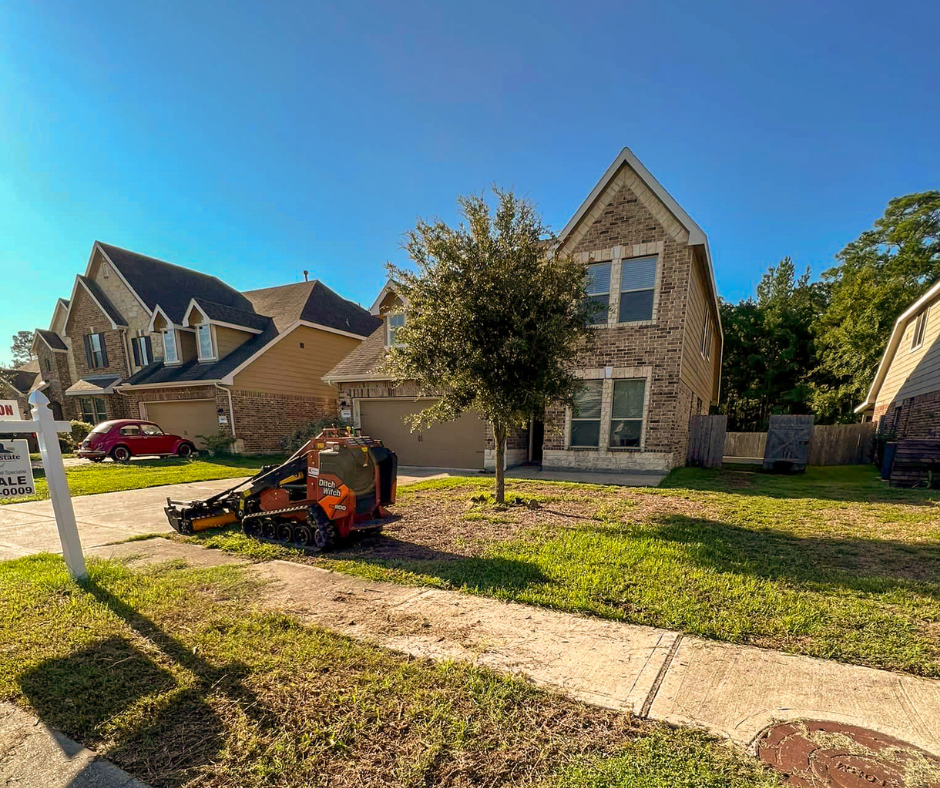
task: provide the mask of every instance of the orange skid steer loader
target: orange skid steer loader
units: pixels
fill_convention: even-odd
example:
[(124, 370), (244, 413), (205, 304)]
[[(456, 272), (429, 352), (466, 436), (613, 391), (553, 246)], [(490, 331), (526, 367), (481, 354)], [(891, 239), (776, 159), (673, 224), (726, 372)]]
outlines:
[(184, 536), (239, 521), (248, 537), (297, 547), (331, 550), (339, 538), (345, 538), (355, 531), (379, 530), (390, 517), (384, 506), (395, 503), (397, 476), (397, 456), (377, 440), (364, 436), (353, 435), (347, 430), (333, 428), (322, 431), (280, 466), (266, 466), (255, 476), (203, 501), (174, 501), (168, 498), (165, 512), (172, 528)]

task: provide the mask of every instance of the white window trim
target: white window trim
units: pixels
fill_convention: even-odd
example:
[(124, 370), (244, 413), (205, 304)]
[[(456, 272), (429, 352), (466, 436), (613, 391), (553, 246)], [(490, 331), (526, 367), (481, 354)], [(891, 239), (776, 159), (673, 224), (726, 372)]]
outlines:
[[(616, 271), (618, 287), (615, 311), (616, 315), (616, 321), (615, 325), (620, 326), (650, 325), (656, 323), (657, 317), (660, 286), (662, 253), (660, 252), (638, 255), (625, 255), (617, 261)], [(655, 257), (655, 267), (653, 288), (635, 288), (627, 290), (621, 290), (622, 264), (635, 259)], [(620, 298), (623, 293), (642, 292), (653, 289), (653, 300), (650, 319), (619, 322)]]
[[(196, 325), (196, 340), (198, 361), (202, 362), (213, 361), (217, 361), (219, 357), (218, 352), (218, 346), (215, 328), (210, 322), (204, 322)], [(209, 330), (210, 343), (212, 351), (212, 355), (208, 356), (203, 356), (199, 330), (203, 325), (207, 326)]]
[(703, 329), (702, 341), (700, 350), (702, 358), (707, 361), (710, 361), (711, 347), (711, 312), (706, 308), (705, 319)]
[[(565, 451), (594, 452), (602, 454), (637, 453), (646, 451), (652, 368), (647, 367), (619, 368), (610, 367), (578, 370), (573, 374), (585, 380), (603, 380), (602, 393), (600, 434), (598, 447), (573, 446), (571, 442), (572, 408), (566, 407), (565, 430)], [(626, 379), (645, 379), (640, 442), (639, 447), (610, 447), (609, 443), (612, 418), (613, 390), (614, 381)]]
[[(592, 323), (588, 327), (595, 329), (602, 329), (611, 327), (612, 323), (613, 306), (610, 301), (611, 295), (611, 287), (615, 270), (613, 257), (605, 254), (598, 257), (593, 257), (587, 261), (586, 266), (599, 265), (609, 265), (610, 267), (608, 290), (606, 294), (608, 299), (607, 312), (608, 317), (606, 322)], [(604, 293), (588, 294), (589, 299), (596, 296), (605, 295)]]
[[(913, 332), (910, 350), (911, 353), (915, 352), (923, 346), (926, 336), (927, 325), (929, 320), (930, 307), (926, 307), (923, 312), (919, 313), (913, 320)], [(923, 330), (919, 342), (915, 344), (918, 332), (918, 327), (921, 317), (923, 317)]]
[[(141, 369), (147, 366), (155, 360), (147, 355), (147, 348), (146, 335), (142, 334), (137, 334), (139, 335), (130, 339), (132, 346), (136, 346), (138, 358), (141, 362), (137, 367)], [(133, 361), (133, 353), (132, 351), (131, 361)]]
[[(405, 343), (398, 342), (391, 344), (391, 326), (390, 319), (393, 315), (390, 313), (384, 317), (385, 329), (385, 348), (396, 347), (403, 347)], [(404, 318), (404, 312), (400, 313)], [(405, 325), (403, 321), (402, 326)]]
[[(105, 345), (102, 333), (89, 333), (89, 346), (91, 353), (92, 369), (105, 369), (104, 357)], [(95, 344), (97, 339), (98, 347), (96, 351)]]
[[(164, 353), (164, 364), (167, 366), (173, 366), (181, 363), (180, 354), (179, 342), (176, 329), (171, 327), (165, 329), (161, 332), (162, 336)], [(175, 359), (172, 361), (168, 360), (166, 340), (168, 335), (172, 337)]]

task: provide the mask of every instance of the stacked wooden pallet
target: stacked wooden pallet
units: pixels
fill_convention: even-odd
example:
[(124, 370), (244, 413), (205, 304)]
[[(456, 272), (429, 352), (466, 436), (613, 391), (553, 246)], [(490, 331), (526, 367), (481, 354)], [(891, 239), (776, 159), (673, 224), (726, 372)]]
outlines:
[(932, 476), (935, 484), (940, 477), (940, 441), (904, 439), (899, 440), (890, 479), (891, 485), (909, 487), (922, 484)]

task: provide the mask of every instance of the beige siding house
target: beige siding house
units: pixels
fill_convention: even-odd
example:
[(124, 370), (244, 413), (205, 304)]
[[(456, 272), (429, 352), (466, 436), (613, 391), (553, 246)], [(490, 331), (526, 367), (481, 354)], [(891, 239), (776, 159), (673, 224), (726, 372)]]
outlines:
[(939, 281), (898, 318), (867, 397), (855, 411), (876, 421), (880, 429), (896, 432), (899, 439), (940, 439), (940, 283)]
[[(597, 183), (558, 237), (558, 251), (583, 262), (592, 299), (605, 306), (592, 319), (597, 333), (595, 348), (577, 358), (576, 373), (585, 381), (575, 410), (559, 405), (533, 417), (528, 430), (518, 432), (509, 439), (506, 453), (509, 463), (540, 462), (545, 467), (609, 471), (628, 470), (665, 471), (685, 463), (690, 417), (705, 413), (718, 399), (723, 338), (711, 258), (704, 232), (626, 147)], [(340, 390), (340, 406), (349, 410), (356, 424), (380, 437), (405, 441), (399, 426), (404, 415), (426, 408), (435, 393), (418, 391), (413, 381), (393, 381), (381, 369), (401, 309), (390, 281), (376, 299), (371, 311), (385, 323), (325, 377)], [(435, 426), (408, 445), (409, 463), (456, 467), (492, 467), (495, 452), (486, 425), (470, 413), (456, 424)]]
[(32, 388), (44, 388), (56, 412), (95, 423), (112, 418), (143, 418), (157, 421), (165, 430), (189, 437), (202, 446), (201, 437), (224, 432), (240, 452), (278, 452), (282, 438), (305, 423), (337, 415), (337, 390), (322, 380), (323, 374), (363, 341), (380, 322), (366, 311), (315, 280), (241, 293), (215, 277), (101, 242), (94, 243), (84, 274), (77, 275), (70, 300), (58, 300), (49, 329), (37, 330), (33, 348), (39, 360), (39, 374)]

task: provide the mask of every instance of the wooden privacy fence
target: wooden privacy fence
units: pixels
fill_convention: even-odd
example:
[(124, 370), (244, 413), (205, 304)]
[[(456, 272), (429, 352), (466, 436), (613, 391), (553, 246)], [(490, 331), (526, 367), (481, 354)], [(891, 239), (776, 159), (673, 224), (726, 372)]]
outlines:
[(687, 465), (709, 468), (720, 468), (722, 464), (723, 451), (725, 444), (727, 421), (727, 416), (723, 415), (713, 416), (693, 416), (690, 423), (689, 444), (687, 458)]
[[(865, 464), (870, 463), (873, 441), (877, 426), (873, 422), (844, 425), (815, 425), (809, 445), (809, 465), (838, 465)], [(732, 463), (737, 462), (760, 464), (765, 456), (767, 432), (727, 432), (722, 461)]]

